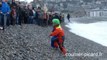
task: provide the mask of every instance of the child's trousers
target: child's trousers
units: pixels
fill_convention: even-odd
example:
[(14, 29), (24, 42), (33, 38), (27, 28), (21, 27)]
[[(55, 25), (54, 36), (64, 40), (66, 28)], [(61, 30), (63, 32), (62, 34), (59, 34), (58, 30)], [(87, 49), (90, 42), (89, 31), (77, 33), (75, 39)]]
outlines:
[(54, 35), (51, 39), (51, 47), (56, 48), (58, 48), (58, 46), (64, 55), (66, 54), (66, 50), (63, 44), (64, 40), (64, 37), (62, 37), (63, 42), (61, 43), (59, 42), (57, 37), (55, 36)]
[[(57, 37), (55, 36), (54, 35), (51, 39), (51, 47), (55, 48), (59, 47), (57, 46), (60, 45), (60, 42), (59, 42)], [(64, 37), (62, 37), (63, 41), (64, 43)], [(63, 47), (63, 42), (62, 45)]]

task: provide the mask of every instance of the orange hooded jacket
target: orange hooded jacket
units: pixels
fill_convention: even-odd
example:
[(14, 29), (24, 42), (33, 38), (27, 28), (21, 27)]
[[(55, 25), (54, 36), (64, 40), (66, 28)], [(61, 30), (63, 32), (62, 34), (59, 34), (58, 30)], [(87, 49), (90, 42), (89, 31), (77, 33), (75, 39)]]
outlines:
[(56, 36), (58, 38), (58, 42), (61, 43), (63, 42), (63, 38), (61, 37), (64, 37), (64, 31), (61, 27), (60, 24), (58, 27), (54, 27), (53, 32), (49, 35), (52, 36)]

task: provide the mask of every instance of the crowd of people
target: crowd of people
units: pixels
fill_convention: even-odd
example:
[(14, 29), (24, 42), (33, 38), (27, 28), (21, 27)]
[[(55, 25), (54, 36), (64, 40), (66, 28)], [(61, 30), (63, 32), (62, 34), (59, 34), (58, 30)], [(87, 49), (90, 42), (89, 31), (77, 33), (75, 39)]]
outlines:
[[(64, 44), (65, 37), (64, 35), (64, 31), (61, 26), (61, 22), (64, 22), (64, 15), (63, 15), (59, 13), (55, 13), (47, 12), (40, 7), (39, 6), (36, 10), (35, 8), (30, 6), (31, 5), (26, 6), (22, 6), (20, 3), (18, 4), (15, 3), (15, 0), (12, 0), (12, 3), (10, 4), (7, 3), (7, 0), (3, 0), (0, 4), (0, 29), (3, 29), (4, 31), (5, 27), (5, 26), (14, 25), (19, 24), (17, 25), (28, 24), (35, 24), (41, 26), (45, 27), (43, 26), (53, 25), (53, 29), (50, 35), (48, 36), (52, 36), (51, 41), (51, 46), (54, 48), (60, 48), (61, 52), (65, 55), (66, 55), (66, 47), (65, 49), (63, 42)], [(67, 17), (70, 23), (70, 14), (68, 14)]]
[(42, 9), (41, 7), (37, 7), (35, 10), (35, 8), (30, 6), (31, 5), (23, 6), (22, 6), (20, 2), (16, 3), (15, 0), (12, 0), (12, 3), (8, 3), (8, 1), (6, 0), (2, 0), (0, 3), (0, 29), (4, 29), (5, 26), (14, 25), (19, 24), (17, 25), (28, 24), (36, 24), (40, 26), (47, 26), (52, 24), (51, 21), (52, 23), (52, 19), (56, 18), (59, 19), (62, 23), (64, 20), (64, 15), (56, 13), (47, 12)]

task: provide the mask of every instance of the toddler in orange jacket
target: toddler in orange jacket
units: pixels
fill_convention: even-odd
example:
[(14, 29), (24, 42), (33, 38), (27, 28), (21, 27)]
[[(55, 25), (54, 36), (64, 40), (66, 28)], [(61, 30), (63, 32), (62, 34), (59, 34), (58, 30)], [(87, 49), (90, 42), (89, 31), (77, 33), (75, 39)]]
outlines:
[(50, 35), (51, 37), (52, 35), (51, 42), (51, 46), (54, 48), (58, 48), (59, 47), (61, 51), (64, 55), (66, 54), (66, 50), (63, 44), (64, 42), (64, 31), (61, 26), (60, 23), (59, 19), (54, 19), (52, 20), (53, 26), (53, 30)]

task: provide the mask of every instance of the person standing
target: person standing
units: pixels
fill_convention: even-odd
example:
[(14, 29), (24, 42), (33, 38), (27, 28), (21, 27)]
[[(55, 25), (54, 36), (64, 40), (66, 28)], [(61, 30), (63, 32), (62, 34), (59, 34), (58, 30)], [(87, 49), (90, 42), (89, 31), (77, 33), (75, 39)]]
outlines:
[(15, 1), (16, 0), (12, 0), (11, 6), (10, 4), (12, 10), (11, 13), (11, 24), (14, 25), (17, 23), (18, 23), (18, 16), (17, 12), (18, 14), (17, 10), (18, 12), (18, 7)]
[(34, 6), (32, 9), (33, 15), (33, 24), (36, 24), (35, 19), (36, 14)]
[(14, 25), (16, 24), (16, 16), (17, 18), (15, 6), (13, 6), (12, 9), (11, 14), (10, 12), (11, 18), (11, 24)]
[(31, 5), (29, 5), (27, 6), (28, 18), (28, 24), (33, 24), (33, 11), (31, 10), (33, 10)]
[(70, 14), (67, 14), (67, 18), (70, 23)]
[(22, 25), (22, 22), (23, 18), (21, 17), (23, 17), (22, 13), (22, 9), (20, 5), (21, 5), (19, 1), (17, 8), (17, 23), (18, 25)]
[(44, 12), (43, 17), (43, 25), (46, 26), (47, 26), (48, 18), (48, 16), (46, 12)]
[[(3, 0), (2, 2), (2, 6), (0, 11), (1, 17), (1, 25), (3, 28), (1, 29), (4, 29), (4, 25), (5, 26), (9, 25), (9, 19), (8, 19), (10, 12), (10, 7), (7, 2), (7, 0)], [(4, 19), (4, 17), (5, 17), (5, 18)]]
[(39, 6), (38, 9), (38, 21), (40, 26), (43, 26), (43, 18), (44, 12)]

